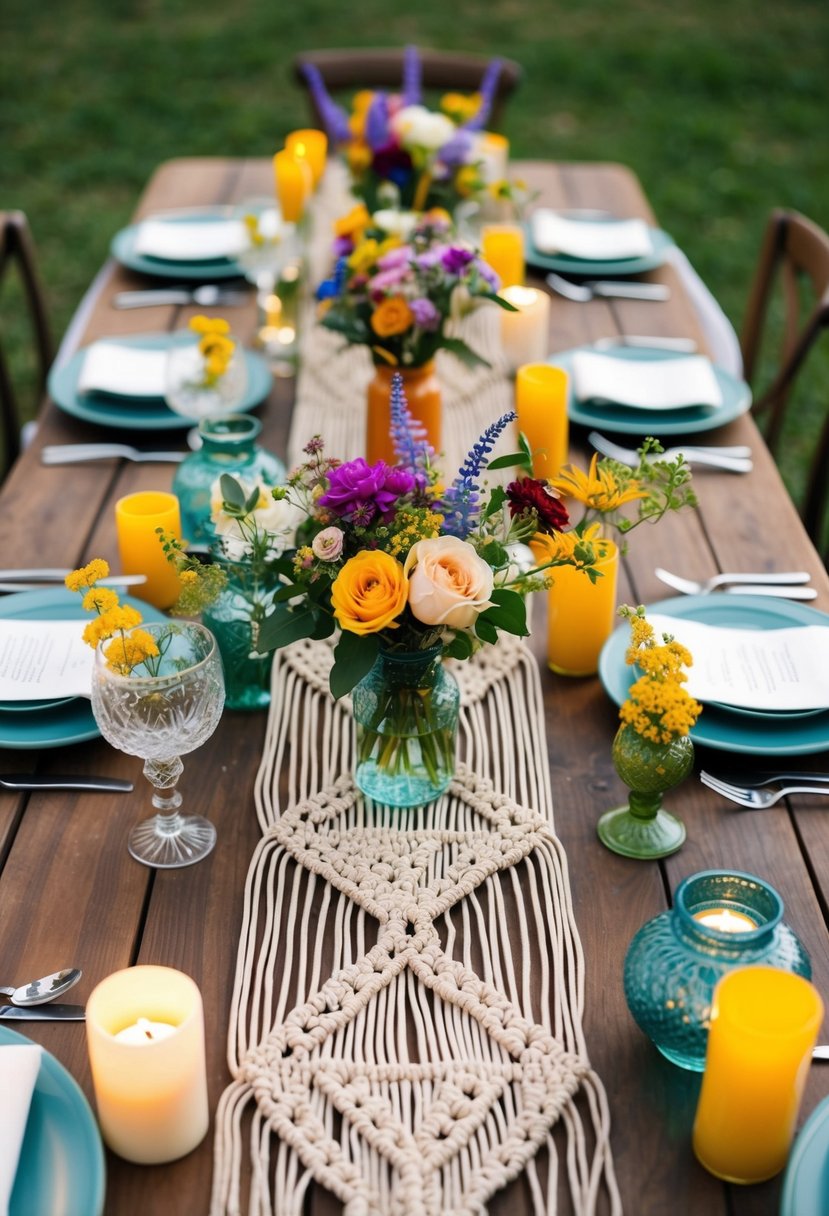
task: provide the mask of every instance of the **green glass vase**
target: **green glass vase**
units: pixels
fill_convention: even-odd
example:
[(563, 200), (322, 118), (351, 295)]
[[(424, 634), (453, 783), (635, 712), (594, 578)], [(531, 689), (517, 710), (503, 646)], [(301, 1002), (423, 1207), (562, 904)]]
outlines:
[(624, 856), (640, 859), (660, 858), (677, 851), (684, 843), (686, 832), (682, 821), (662, 808), (662, 795), (685, 779), (693, 767), (694, 749), (690, 736), (682, 736), (667, 743), (657, 743), (638, 734), (631, 725), (623, 724), (616, 733), (612, 748), (612, 759), (617, 772), (630, 791), (627, 803), (606, 813), (600, 818), (597, 828), (598, 836), (609, 849)]
[(278, 584), (276, 577), (244, 560), (230, 560), (214, 548), (213, 559), (225, 572), (227, 583), (218, 596), (203, 612), (202, 621), (216, 637), (225, 673), (226, 708), (240, 710), (255, 710), (265, 708), (270, 704), (270, 677), (275, 652), (259, 653), (257, 646), (259, 629), (262, 621), (271, 609)]

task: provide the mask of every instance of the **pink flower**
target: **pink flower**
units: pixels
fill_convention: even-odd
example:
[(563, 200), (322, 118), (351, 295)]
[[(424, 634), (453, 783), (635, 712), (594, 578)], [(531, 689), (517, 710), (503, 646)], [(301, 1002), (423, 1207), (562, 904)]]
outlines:
[(315, 556), (322, 561), (334, 561), (342, 554), (344, 539), (344, 533), (338, 527), (332, 526), (323, 530), (314, 537), (311, 547)]

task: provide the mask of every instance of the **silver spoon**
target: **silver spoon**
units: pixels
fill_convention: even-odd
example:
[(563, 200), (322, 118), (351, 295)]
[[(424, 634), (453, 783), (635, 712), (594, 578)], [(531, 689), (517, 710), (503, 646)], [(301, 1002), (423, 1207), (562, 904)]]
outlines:
[(0, 994), (8, 996), (13, 1003), (20, 1006), (33, 1006), (47, 1003), (61, 995), (76, 984), (82, 976), (82, 970), (71, 968), (32, 981), (28, 984), (17, 988), (0, 986)]

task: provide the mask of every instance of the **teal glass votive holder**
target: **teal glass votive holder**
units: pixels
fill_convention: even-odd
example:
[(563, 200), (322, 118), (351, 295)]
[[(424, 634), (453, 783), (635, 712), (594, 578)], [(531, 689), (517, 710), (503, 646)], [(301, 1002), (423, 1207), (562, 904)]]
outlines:
[(746, 965), (763, 964), (811, 978), (811, 965), (808, 954), (794, 932), (783, 922), (783, 902), (777, 891), (761, 879), (740, 871), (702, 871), (685, 879), (676, 890), (674, 907), (649, 921), (636, 933), (625, 956), (624, 987), (627, 1004), (637, 1024), (668, 1060), (690, 1071), (704, 1070), (711, 1003), (715, 985), (726, 972)]

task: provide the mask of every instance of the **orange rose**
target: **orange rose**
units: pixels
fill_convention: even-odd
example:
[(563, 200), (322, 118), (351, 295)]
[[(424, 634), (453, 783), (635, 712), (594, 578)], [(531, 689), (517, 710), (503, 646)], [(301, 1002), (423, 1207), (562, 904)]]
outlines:
[(401, 563), (383, 551), (370, 551), (366, 550), (349, 559), (342, 568), (332, 586), (331, 595), (335, 618), (342, 629), (360, 635), (378, 632), (387, 627), (398, 628), (395, 618), (404, 610), (408, 596), (408, 584)]
[(404, 297), (400, 296), (394, 296), (385, 299), (377, 306), (370, 319), (371, 327), (379, 337), (388, 337), (403, 333), (414, 324), (414, 316)]

